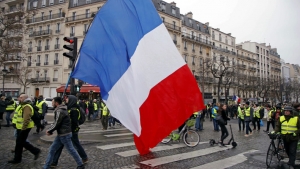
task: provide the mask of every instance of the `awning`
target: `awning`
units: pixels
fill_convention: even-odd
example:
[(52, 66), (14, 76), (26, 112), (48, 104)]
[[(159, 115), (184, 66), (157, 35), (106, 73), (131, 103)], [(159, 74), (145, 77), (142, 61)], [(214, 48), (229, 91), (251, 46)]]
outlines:
[[(95, 93), (100, 93), (100, 88), (98, 86), (86, 85), (88, 86), (83, 85), (82, 87), (81, 85), (80, 93), (90, 93), (88, 92), (93, 91)], [(56, 89), (57, 93), (63, 93), (65, 88), (65, 86), (61, 86)], [(70, 92), (70, 87), (69, 85), (66, 92)]]

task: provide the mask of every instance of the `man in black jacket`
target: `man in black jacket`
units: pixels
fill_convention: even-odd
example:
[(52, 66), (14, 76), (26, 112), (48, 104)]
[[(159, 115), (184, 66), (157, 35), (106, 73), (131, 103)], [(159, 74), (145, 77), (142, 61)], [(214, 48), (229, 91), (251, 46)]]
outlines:
[[(83, 163), (87, 163), (88, 162), (88, 158), (84, 150), (79, 141), (78, 137), (78, 133), (80, 128), (79, 125), (78, 120), (80, 116), (80, 112), (79, 107), (77, 103), (77, 99), (76, 97), (72, 95), (68, 95), (65, 100), (71, 121), (71, 127), (72, 135), (71, 139), (73, 144), (81, 158)], [(53, 160), (51, 166), (57, 166), (60, 155), (64, 146), (62, 145), (56, 152)]]
[(47, 156), (45, 164), (43, 168), (46, 169), (50, 168), (50, 165), (54, 157), (55, 153), (61, 146), (65, 146), (67, 149), (69, 153), (74, 159), (78, 165), (77, 169), (84, 169), (84, 166), (79, 155), (73, 146), (71, 139), (72, 135), (71, 130), (71, 121), (69, 115), (68, 116), (67, 106), (66, 106), (62, 104), (62, 100), (60, 97), (56, 97), (52, 100), (52, 104), (55, 109), (54, 112), (54, 123), (46, 132), (47, 136), (52, 135), (55, 130), (57, 131), (57, 136), (53, 142), (49, 150), (48, 156)]

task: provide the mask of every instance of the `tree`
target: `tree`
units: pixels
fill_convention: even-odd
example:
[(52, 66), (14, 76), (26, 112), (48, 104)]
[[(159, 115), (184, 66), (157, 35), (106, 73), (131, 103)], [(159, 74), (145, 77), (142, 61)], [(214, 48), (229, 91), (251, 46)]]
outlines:
[(200, 86), (201, 92), (203, 93), (202, 95), (204, 101), (204, 95), (205, 91), (209, 88), (210, 84), (211, 82), (212, 84), (212, 78), (210, 76), (210, 67), (211, 59), (209, 58), (205, 58), (204, 60), (200, 62), (200, 67), (197, 71), (197, 72), (195, 73), (199, 75), (196, 75), (196, 80), (199, 86)]
[(27, 66), (25, 66), (18, 69), (13, 70), (13, 72), (15, 75), (15, 82), (23, 87), (23, 92), (25, 92), (27, 87), (31, 84), (32, 70)]

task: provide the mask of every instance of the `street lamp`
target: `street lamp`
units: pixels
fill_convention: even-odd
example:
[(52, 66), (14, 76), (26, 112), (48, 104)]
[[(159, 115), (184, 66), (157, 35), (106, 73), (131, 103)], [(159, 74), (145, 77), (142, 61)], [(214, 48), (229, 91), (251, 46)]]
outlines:
[(5, 75), (9, 73), (7, 69), (5, 67), (2, 71), (3, 77), (3, 84), (2, 95), (5, 96), (4, 85), (5, 79)]

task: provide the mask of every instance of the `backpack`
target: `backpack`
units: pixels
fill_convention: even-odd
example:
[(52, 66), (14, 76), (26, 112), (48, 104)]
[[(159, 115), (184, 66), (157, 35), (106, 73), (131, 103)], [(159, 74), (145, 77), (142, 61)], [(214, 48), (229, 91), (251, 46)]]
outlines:
[(32, 117), (31, 118), (36, 126), (40, 126), (41, 124), (40, 122), (41, 118), (40, 120), (40, 115), (38, 111), (39, 111), (39, 108), (37, 106), (32, 104), (31, 106), (33, 107), (34, 112)]
[(86, 118), (86, 114), (83, 108), (81, 107), (78, 108), (80, 109), (76, 108), (76, 109), (79, 113), (80, 114), (80, 118), (78, 120), (78, 124), (81, 125), (85, 122)]
[(263, 119), (264, 115), (264, 108), (262, 108), (259, 110), (260, 118), (261, 119)]

